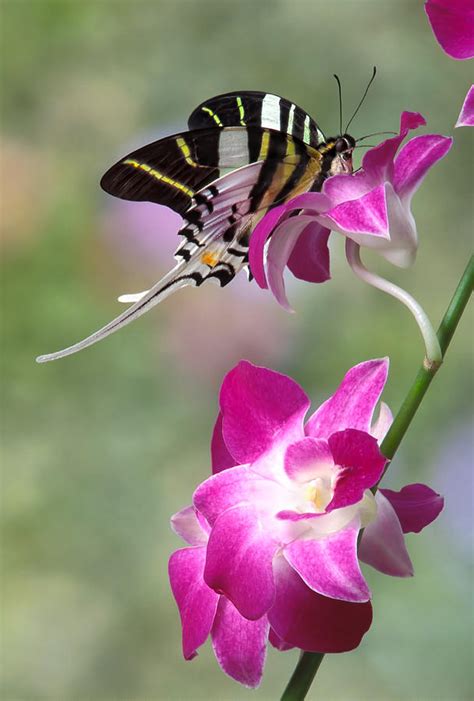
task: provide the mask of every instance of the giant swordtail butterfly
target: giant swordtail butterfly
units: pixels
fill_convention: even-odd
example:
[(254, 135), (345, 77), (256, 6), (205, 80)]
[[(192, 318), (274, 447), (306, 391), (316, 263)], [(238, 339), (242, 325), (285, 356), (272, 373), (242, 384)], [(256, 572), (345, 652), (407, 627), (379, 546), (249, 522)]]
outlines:
[[(83, 340), (58, 352), (38, 357), (38, 363), (55, 360), (86, 348), (128, 324), (177, 290), (188, 285), (199, 286), (208, 280), (226, 286), (242, 268), (248, 267), (249, 238), (258, 222), (270, 208), (307, 191), (319, 191), (325, 179), (334, 173), (352, 173), (352, 154), (357, 141), (346, 132), (327, 139), (313, 118), (295, 103), (273, 94), (253, 91), (242, 91), (219, 95), (204, 102), (193, 111), (188, 121), (189, 130), (151, 143), (123, 157), (105, 173), (101, 180), (101, 187), (112, 195), (126, 200), (155, 202), (169, 207), (182, 216), (183, 224), (178, 233), (184, 238), (175, 255), (178, 264), (148, 291), (123, 297), (124, 301), (133, 302), (129, 308), (102, 328)], [(348, 126), (358, 110), (375, 75), (375, 68), (373, 76)]]

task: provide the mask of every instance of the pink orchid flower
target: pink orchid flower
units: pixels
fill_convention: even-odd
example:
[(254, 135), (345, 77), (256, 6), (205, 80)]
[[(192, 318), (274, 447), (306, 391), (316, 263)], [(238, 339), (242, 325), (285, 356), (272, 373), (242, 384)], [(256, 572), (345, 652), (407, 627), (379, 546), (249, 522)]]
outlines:
[(344, 652), (357, 647), (372, 621), (370, 591), (359, 566), (358, 541), (360, 530), (365, 528), (359, 548), (359, 558), (388, 575), (408, 577), (414, 572), (404, 541), (403, 532), (418, 532), (436, 518), (443, 506), (442, 498), (425, 485), (408, 485), (398, 493), (382, 489), (374, 496), (370, 489), (380, 481), (386, 462), (377, 445), (391, 425), (391, 413), (384, 403), (374, 424), (373, 414), (387, 378), (388, 359), (367, 361), (350, 369), (336, 392), (305, 422), (310, 401), (299, 385), (282, 374), (241, 361), (224, 379), (220, 394), (220, 409), (212, 439), (213, 475), (197, 488), (191, 507), (172, 517), (173, 528), (191, 546), (172, 554), (169, 569), (172, 589), (181, 613), (184, 658), (192, 659), (210, 633), (217, 659), (225, 672), (247, 686), (257, 686), (262, 676), (267, 640), (281, 651), (293, 647), (315, 652)]
[[(250, 243), (249, 261), (252, 272), (261, 288), (269, 287), (281, 305), (289, 309), (282, 272), (287, 264), (299, 279), (322, 283), (330, 277), (327, 242), (330, 230), (337, 231), (345, 236), (356, 245), (374, 249), (395, 265), (406, 267), (413, 263), (418, 245), (416, 225), (411, 210), (412, 197), (432, 166), (447, 154), (452, 144), (451, 138), (433, 134), (418, 136), (406, 143), (397, 155), (397, 151), (408, 132), (427, 123), (419, 113), (402, 112), (399, 135), (388, 139), (366, 153), (362, 162), (362, 170), (352, 175), (335, 175), (324, 183), (321, 193), (305, 193), (270, 211), (255, 228)], [(299, 216), (290, 216), (298, 211)]]
[(460, 114), (456, 123), (455, 127), (474, 126), (474, 85), (472, 85), (468, 91), (461, 110)]
[(426, 0), (425, 11), (435, 36), (445, 53), (455, 59), (460, 60), (468, 59), (474, 57), (474, 0)]

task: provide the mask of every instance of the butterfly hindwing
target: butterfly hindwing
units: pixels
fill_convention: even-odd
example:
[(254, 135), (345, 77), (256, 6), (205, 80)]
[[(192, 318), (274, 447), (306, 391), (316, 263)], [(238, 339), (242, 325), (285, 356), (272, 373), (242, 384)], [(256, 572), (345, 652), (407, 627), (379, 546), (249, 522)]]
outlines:
[(242, 91), (219, 95), (204, 102), (193, 111), (188, 121), (189, 129), (199, 129), (209, 127), (216, 127), (241, 126), (249, 128), (257, 126), (267, 128), (286, 133), (314, 148), (325, 140), (324, 135), (310, 115), (294, 103), (286, 99), (270, 93), (251, 91)]

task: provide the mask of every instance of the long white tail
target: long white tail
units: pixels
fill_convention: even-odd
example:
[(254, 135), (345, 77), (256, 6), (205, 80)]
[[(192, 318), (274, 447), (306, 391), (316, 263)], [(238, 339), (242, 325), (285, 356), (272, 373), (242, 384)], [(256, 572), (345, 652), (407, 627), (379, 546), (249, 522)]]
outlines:
[(94, 344), (118, 330), (143, 314), (180, 288), (189, 285), (196, 284), (196, 279), (186, 273), (187, 263), (180, 263), (166, 275), (129, 308), (106, 325), (86, 338), (71, 346), (57, 352), (37, 357), (37, 362), (42, 363), (56, 360), (75, 353)]

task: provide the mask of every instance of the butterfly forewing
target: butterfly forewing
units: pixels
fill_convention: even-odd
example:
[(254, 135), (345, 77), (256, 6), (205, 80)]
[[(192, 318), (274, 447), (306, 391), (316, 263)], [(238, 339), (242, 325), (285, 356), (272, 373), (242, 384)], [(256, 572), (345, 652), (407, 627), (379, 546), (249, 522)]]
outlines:
[(314, 148), (325, 140), (324, 135), (314, 120), (301, 108), (294, 103), (279, 96), (269, 93), (254, 91), (242, 91), (219, 95), (204, 102), (195, 109), (189, 118), (188, 123), (190, 129), (198, 129), (208, 127), (214, 127), (241, 126), (249, 128), (256, 126), (267, 128), (286, 133)]

